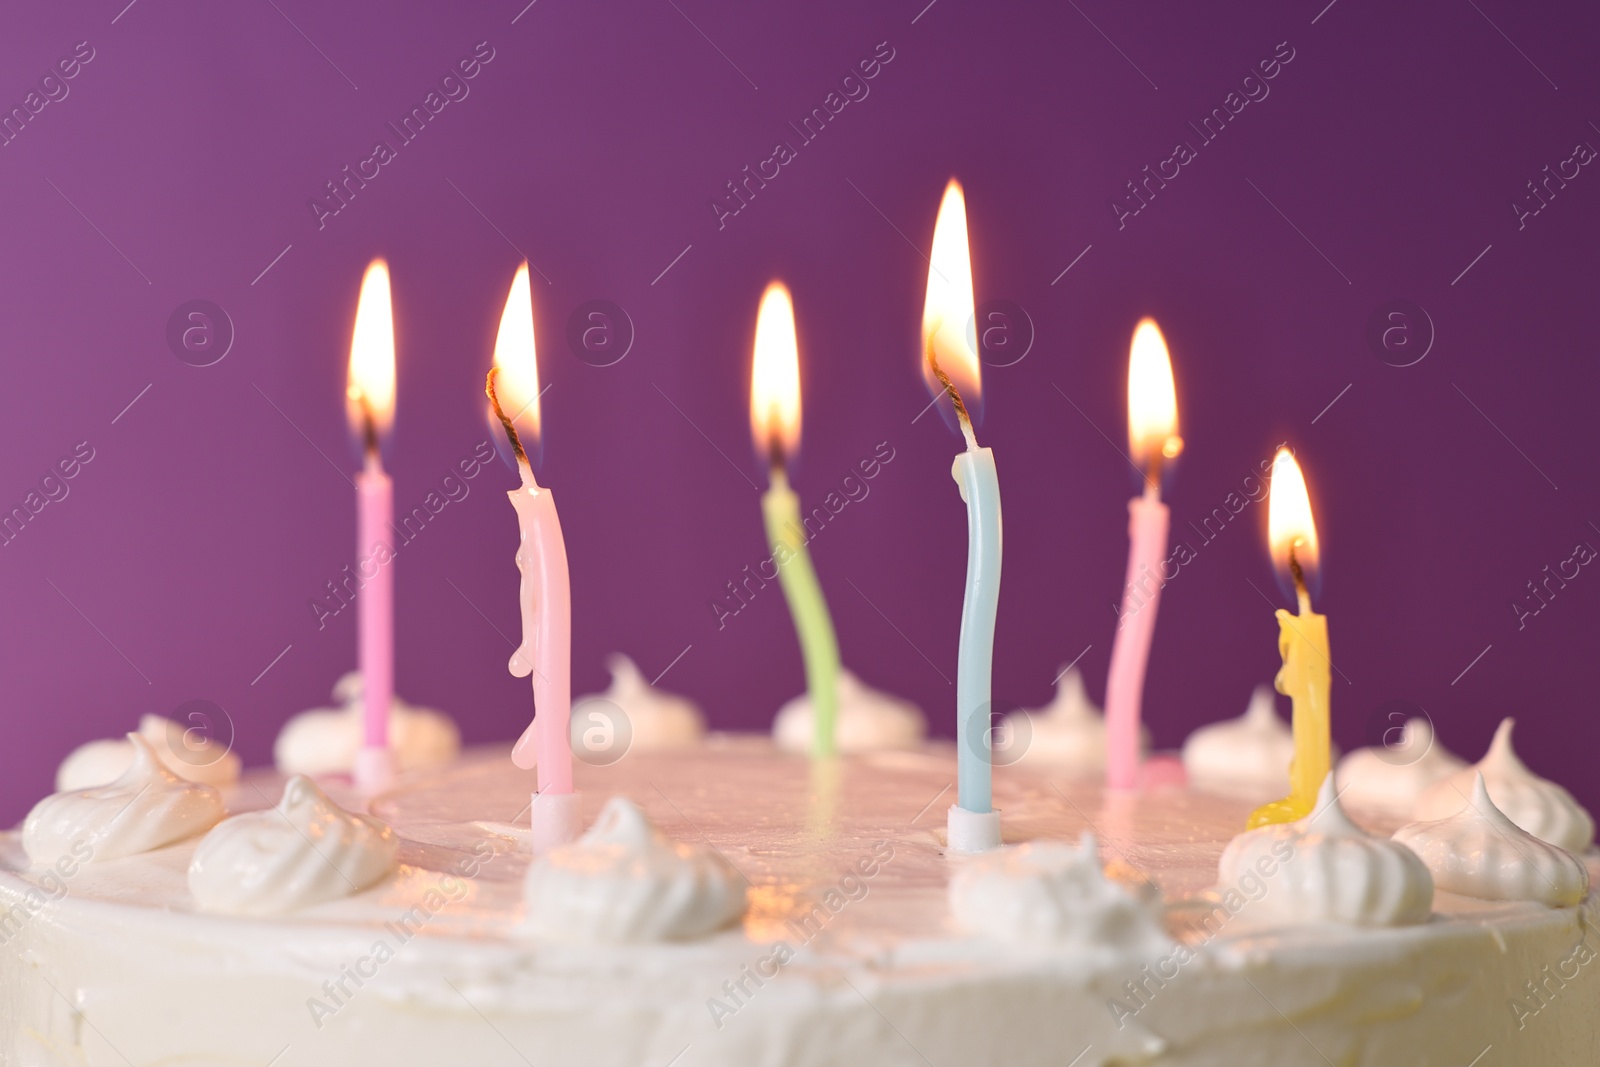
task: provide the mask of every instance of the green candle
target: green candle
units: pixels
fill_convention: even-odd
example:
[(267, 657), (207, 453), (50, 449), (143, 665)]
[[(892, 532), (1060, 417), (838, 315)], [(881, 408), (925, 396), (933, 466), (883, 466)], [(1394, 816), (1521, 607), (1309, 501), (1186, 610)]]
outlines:
[(761, 499), (767, 538), (802, 649), (813, 718), (812, 755), (822, 757), (834, 755), (839, 654), (835, 631), (806, 546), (798, 498), (789, 485), (785, 470), (780, 466), (772, 469), (770, 487)]
[(797, 496), (788, 484), (787, 458), (798, 444), (800, 428), (800, 391), (797, 343), (792, 302), (785, 286), (773, 281), (764, 293), (759, 307), (752, 365), (751, 394), (752, 435), (758, 451), (768, 458), (771, 472), (770, 487), (762, 499), (765, 532), (801, 646), (813, 719), (813, 756), (834, 756), (839, 654), (834, 628), (806, 547), (807, 536)]

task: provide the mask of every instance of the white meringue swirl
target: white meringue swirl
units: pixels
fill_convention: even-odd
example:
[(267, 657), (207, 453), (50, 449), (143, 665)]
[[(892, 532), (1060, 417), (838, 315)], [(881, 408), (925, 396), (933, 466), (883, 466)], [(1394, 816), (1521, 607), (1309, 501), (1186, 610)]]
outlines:
[[(220, 787), (232, 784), (238, 780), (241, 769), (241, 759), (226, 746), (178, 722), (153, 714), (145, 714), (140, 720), (138, 732), (150, 742), (161, 762), (174, 773), (187, 780)], [(131, 766), (135, 755), (133, 745), (125, 739), (102, 739), (88, 742), (73, 750), (58, 767), (56, 778), (57, 792), (69, 792), (106, 784), (115, 780)]]
[[(342, 676), (333, 689), (333, 698), (339, 707), (307, 710), (292, 716), (282, 728), (273, 746), (276, 767), (285, 774), (319, 775), (352, 771), (363, 740), (362, 678), (357, 670)], [(399, 771), (441, 765), (455, 758), (460, 749), (460, 733), (453, 719), (443, 712), (410, 704), (395, 696), (391, 705), (389, 736)]]
[(1438, 743), (1431, 721), (1418, 717), (1407, 720), (1401, 728), (1399, 744), (1392, 746), (1362, 748), (1349, 753), (1338, 765), (1336, 779), (1342, 802), (1350, 807), (1370, 809), (1405, 816), (1412, 812), (1418, 799), (1432, 784), (1468, 765)]
[(346, 812), (327, 797), (307, 777), (295, 776), (286, 783), (280, 803), (274, 808), (237, 815), (217, 825), (198, 845), (188, 870), (188, 883), (199, 910), (232, 915), (276, 915), (354, 894), (372, 886), (395, 868), (399, 842), (389, 826), (368, 816)]
[(1040, 840), (983, 853), (965, 863), (950, 880), (948, 895), (952, 915), (961, 927), (1002, 941), (1078, 950), (1109, 950), (1155, 955), (1172, 947), (1172, 941), (1165, 931), (1161, 898), (1152, 883), (1145, 883), (1150, 892), (1135, 895), (1104, 876), (1094, 835), (1086, 831), (1077, 847), (1062, 841)]
[[(1068, 668), (1059, 676), (1054, 697), (1048, 705), (1037, 710), (1016, 712), (1005, 716), (1007, 735), (1022, 739), (1026, 745), (1017, 762), (1031, 764), (1045, 764), (1070, 774), (1088, 776), (1103, 773), (1106, 761), (1106, 728), (1101, 710), (1089, 699), (1082, 675), (1074, 668)], [(1149, 732), (1141, 726), (1141, 752), (1149, 748)]]
[(1289, 792), (1289, 766), (1294, 754), (1293, 736), (1289, 727), (1276, 713), (1276, 693), (1270, 685), (1260, 685), (1254, 691), (1243, 716), (1201, 727), (1189, 736), (1182, 749), (1182, 760), (1191, 784), (1198, 788), (1229, 795), (1275, 797)]
[(656, 831), (633, 801), (618, 795), (607, 802), (592, 828), (577, 840), (544, 853), (530, 866), (524, 885), (528, 914), (525, 931), (540, 939), (597, 943), (648, 942), (703, 937), (739, 918), (747, 906), (742, 877), (713, 849), (671, 841)]
[(1590, 878), (1583, 862), (1566, 850), (1541, 840), (1519, 827), (1494, 805), (1482, 774), (1476, 772), (1470, 801), (1460, 812), (1439, 821), (1412, 823), (1396, 832), (1393, 839), (1414, 850), (1428, 867), (1438, 888), (1463, 896), (1498, 901), (1533, 901), (1554, 907), (1575, 906), (1586, 897)]
[(1487, 754), (1474, 766), (1456, 772), (1432, 785), (1418, 800), (1411, 815), (1418, 822), (1438, 821), (1463, 810), (1472, 791), (1475, 775), (1481, 773), (1493, 804), (1519, 827), (1538, 838), (1578, 855), (1586, 851), (1594, 840), (1595, 826), (1593, 818), (1565, 788), (1533, 773), (1516, 754), (1511, 743), (1515, 719), (1508, 717), (1500, 723)]
[(1219, 863), (1219, 889), (1233, 889), (1253, 875), (1252, 884), (1265, 884), (1261, 894), (1243, 907), (1240, 916), (1254, 923), (1294, 925), (1327, 923), (1366, 927), (1386, 927), (1424, 923), (1431, 914), (1434, 886), (1429, 870), (1415, 853), (1398, 842), (1370, 835), (1351, 822), (1340, 807), (1331, 774), (1324, 780), (1314, 812), (1298, 822), (1262, 827), (1239, 835), (1228, 844)]
[[(926, 732), (926, 721), (916, 705), (866, 685), (848, 668), (841, 667), (837, 676), (836, 749), (844, 754), (913, 748), (920, 744)], [(773, 721), (773, 737), (778, 747), (789, 752), (809, 752), (812, 743), (813, 719), (809, 694), (802, 693), (784, 704)]]
[(148, 739), (132, 732), (126, 738), (133, 751), (133, 762), (117, 779), (105, 785), (53, 794), (36, 803), (23, 824), (23, 845), (33, 863), (51, 863), (73, 851), (75, 846), (91, 849), (93, 861), (103, 861), (143, 853), (189, 838), (216, 824), (226, 814), (220, 794), (214, 787), (184, 780), (166, 768)]
[(614, 652), (606, 661), (612, 676), (611, 686), (604, 692), (581, 697), (573, 703), (570, 720), (573, 746), (581, 751), (590, 747), (583, 732), (594, 728), (596, 715), (601, 726), (610, 725), (607, 704), (620, 708), (627, 718), (630, 733), (629, 750), (646, 751), (686, 747), (698, 743), (705, 734), (705, 716), (692, 700), (655, 687), (645, 678), (630, 657)]

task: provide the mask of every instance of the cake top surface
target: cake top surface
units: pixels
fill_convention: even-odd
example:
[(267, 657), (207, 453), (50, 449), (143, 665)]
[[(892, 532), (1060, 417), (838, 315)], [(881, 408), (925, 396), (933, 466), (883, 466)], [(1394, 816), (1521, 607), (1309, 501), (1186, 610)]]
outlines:
[[(944, 853), (945, 811), (954, 798), (955, 752), (948, 743), (848, 757), (823, 765), (776, 749), (766, 737), (713, 734), (702, 747), (630, 754), (612, 765), (574, 767), (587, 824), (613, 795), (627, 796), (669, 838), (713, 847), (748, 883), (749, 909), (740, 926), (682, 950), (717, 944), (735, 951), (800, 936), (820, 949), (861, 959), (892, 952), (936, 959), (965, 958), (974, 939), (951, 918), (947, 887), (964, 860)], [(325, 938), (343, 931), (358, 939), (387, 924), (425, 917), (422, 934), (514, 948), (526, 943), (523, 883), (530, 860), (525, 831), (533, 774), (514, 768), (504, 746), (470, 750), (451, 765), (405, 776), (397, 788), (366, 803), (332, 777), (321, 782), (328, 795), (353, 810), (366, 810), (393, 826), (399, 841), (398, 873), (370, 890), (269, 919), (219, 917), (199, 912), (185, 876), (199, 838), (135, 856), (84, 864), (69, 879), (74, 902), (140, 908), (148, 921), (226, 923), (242, 937), (271, 937), (289, 927), (315, 928)], [(1225, 846), (1243, 827), (1253, 802), (1184, 789), (1161, 789), (1141, 795), (1108, 794), (1096, 783), (1058, 777), (1045, 768), (1019, 765), (995, 768), (995, 795), (1007, 844), (1044, 839), (1076, 843), (1085, 831), (1095, 835), (1109, 878), (1145, 895), (1152, 880), (1168, 905), (1168, 928), (1179, 939), (1192, 940), (1216, 903), (1217, 864)], [(1496, 917), (1513, 922), (1547, 917), (1536, 905), (1475, 902), (1441, 893), (1434, 922), (1415, 931), (1381, 931), (1389, 936), (1419, 936)], [(265, 771), (249, 773), (223, 793), (230, 814), (271, 808), (279, 802), (284, 778)], [(35, 885), (49, 872), (30, 868), (14, 833), (0, 837), (0, 868)], [(1361, 816), (1362, 823), (1386, 835), (1395, 827)], [(1316, 931), (1294, 931), (1295, 938), (1323, 939)], [(1352, 932), (1340, 931), (1329, 943), (1347, 943)]]

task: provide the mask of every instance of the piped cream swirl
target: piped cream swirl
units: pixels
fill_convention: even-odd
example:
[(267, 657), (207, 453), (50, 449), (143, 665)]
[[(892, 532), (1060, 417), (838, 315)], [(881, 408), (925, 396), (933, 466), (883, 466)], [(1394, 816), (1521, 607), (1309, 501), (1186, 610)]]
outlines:
[(1595, 825), (1592, 817), (1565, 788), (1533, 773), (1517, 755), (1511, 742), (1515, 719), (1507, 717), (1500, 723), (1487, 754), (1474, 766), (1456, 772), (1432, 785), (1418, 800), (1412, 814), (1416, 822), (1438, 821), (1463, 810), (1473, 790), (1475, 775), (1481, 774), (1493, 804), (1511, 821), (1534, 836), (1575, 854), (1588, 850), (1594, 838)]
[[(1014, 712), (1005, 717), (1007, 735), (1023, 746), (1019, 762), (1044, 765), (1075, 775), (1094, 775), (1104, 772), (1106, 757), (1106, 728), (1102, 712), (1089, 698), (1082, 675), (1074, 668), (1068, 668), (1059, 676), (1054, 697), (1048, 705), (1037, 710)], [(1141, 728), (1141, 752), (1149, 747), (1148, 730)]]
[(1219, 891), (1237, 891), (1252, 884), (1265, 887), (1240, 910), (1240, 917), (1254, 923), (1293, 925), (1327, 923), (1367, 927), (1386, 927), (1424, 923), (1431, 914), (1434, 886), (1429, 870), (1415, 853), (1400, 843), (1366, 833), (1347, 818), (1338, 801), (1331, 773), (1324, 781), (1314, 812), (1298, 822), (1261, 827), (1235, 837), (1225, 849), (1219, 865)]
[[(237, 782), (241, 768), (241, 759), (224, 744), (206, 736), (203, 731), (154, 714), (145, 714), (140, 720), (138, 733), (149, 741), (163, 764), (180, 778), (220, 787)], [(134, 746), (126, 738), (92, 740), (73, 750), (58, 767), (56, 778), (57, 792), (69, 792), (106, 784), (115, 780), (133, 764)]]
[[(276, 767), (286, 774), (319, 775), (352, 771), (363, 737), (363, 684), (360, 672), (349, 672), (336, 683), (332, 697), (341, 707), (313, 709), (296, 714), (284, 725), (273, 746)], [(404, 770), (441, 765), (456, 757), (460, 748), (459, 730), (452, 718), (443, 712), (410, 704), (397, 696), (392, 700), (389, 726), (390, 740), (398, 769)]]
[(81, 851), (86, 845), (96, 862), (143, 853), (182, 840), (208, 829), (226, 814), (219, 792), (213, 787), (184, 780), (167, 769), (146, 737), (132, 732), (126, 737), (133, 750), (132, 764), (110, 784), (53, 794), (37, 803), (24, 822), (22, 844), (34, 863), (50, 863), (72, 852), (83, 860)]
[(1356, 809), (1368, 808), (1404, 816), (1410, 814), (1420, 796), (1434, 783), (1465, 767), (1465, 763), (1438, 743), (1432, 724), (1425, 717), (1406, 720), (1400, 731), (1399, 743), (1393, 746), (1361, 748), (1348, 754), (1338, 765), (1337, 782), (1342, 802)]
[(743, 879), (724, 858), (709, 848), (671, 841), (655, 830), (635, 803), (620, 796), (609, 799), (592, 828), (577, 840), (544, 853), (531, 864), (524, 883), (528, 914), (526, 933), (543, 939), (600, 943), (647, 942), (703, 937), (736, 920), (747, 908)]
[(1230, 795), (1278, 797), (1289, 790), (1289, 765), (1293, 757), (1294, 743), (1290, 729), (1277, 714), (1274, 689), (1263, 684), (1256, 688), (1243, 716), (1200, 727), (1189, 736), (1182, 749), (1182, 760), (1191, 784), (1201, 789)]
[(950, 910), (960, 927), (1014, 944), (1041, 944), (1080, 951), (1107, 950), (1153, 955), (1172, 947), (1165, 930), (1161, 897), (1148, 882), (1149, 892), (1137, 896), (1106, 877), (1100, 864), (1094, 835), (1086, 832), (1077, 847), (1062, 841), (1039, 841), (993, 850), (966, 862), (952, 877), (949, 887)]
[(1411, 823), (1394, 833), (1394, 839), (1415, 851), (1429, 868), (1438, 889), (1477, 899), (1538, 902), (1554, 907), (1578, 905), (1587, 894), (1589, 875), (1584, 863), (1569, 852), (1534, 836), (1516, 825), (1494, 805), (1482, 774), (1476, 773), (1469, 803), (1457, 813), (1439, 821)]
[(698, 743), (705, 733), (705, 716), (693, 701), (653, 686), (628, 656), (616, 652), (606, 660), (613, 679), (606, 692), (581, 697), (573, 704), (570, 719), (573, 747), (581, 752), (597, 749), (596, 738), (601, 738), (601, 744), (615, 744), (617, 729), (612, 708), (619, 708), (627, 718), (629, 751), (646, 751), (684, 747)]
[[(841, 667), (837, 678), (836, 747), (841, 754), (913, 748), (920, 744), (926, 732), (926, 722), (920, 710), (913, 704), (867, 685), (849, 670)], [(813, 716), (809, 695), (803, 693), (782, 705), (773, 723), (773, 737), (779, 748), (793, 752), (808, 752), (812, 744)]]
[(345, 811), (324, 795), (308, 777), (296, 776), (288, 780), (276, 808), (237, 815), (217, 825), (198, 845), (188, 870), (188, 884), (200, 910), (233, 915), (274, 915), (351, 895), (372, 886), (394, 869), (399, 845), (389, 826), (370, 817)]

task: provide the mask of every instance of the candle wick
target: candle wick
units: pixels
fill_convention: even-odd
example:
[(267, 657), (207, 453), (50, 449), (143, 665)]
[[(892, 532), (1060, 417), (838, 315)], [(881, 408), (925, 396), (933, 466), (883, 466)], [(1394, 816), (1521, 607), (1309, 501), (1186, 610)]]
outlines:
[(767, 451), (767, 455), (771, 480), (775, 484), (781, 480), (786, 480), (786, 473), (787, 459), (782, 442), (777, 433), (773, 432), (769, 435)]
[(504, 413), (497, 397), (495, 386), (495, 381), (499, 367), (490, 369), (487, 375), (485, 390), (494, 414), (503, 427), (520, 467), (524, 472), (524, 481), (528, 481), (526, 473), (531, 472), (531, 465), (513, 423)]
[(1164, 453), (1158, 448), (1152, 451), (1145, 474), (1144, 496), (1150, 500), (1159, 501), (1161, 495), (1163, 463)]
[(977, 446), (969, 412), (959, 392), (950, 378), (939, 366), (933, 342), (940, 327), (936, 325), (934, 329), (929, 332), (926, 344), (926, 358), (932, 373), (952, 401), (962, 433), (970, 450), (975, 450)]
[(357, 398), (362, 418), (364, 452), (369, 460), (379, 455), (380, 451), (376, 421), (373, 415), (368, 398), (363, 394)]
[(1303, 569), (1295, 553), (1295, 543), (1291, 542), (1288, 551), (1288, 564), (1294, 583), (1301, 614), (1309, 613), (1310, 607), (1310, 601), (1308, 589)]

